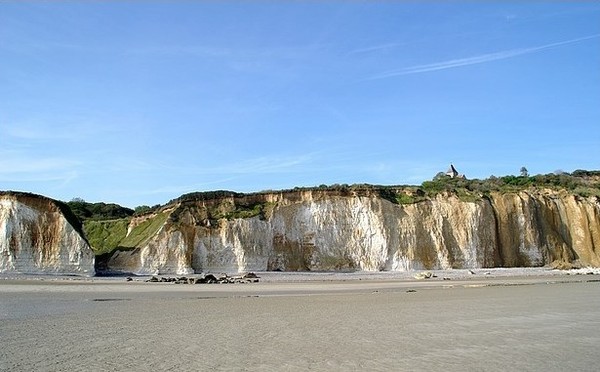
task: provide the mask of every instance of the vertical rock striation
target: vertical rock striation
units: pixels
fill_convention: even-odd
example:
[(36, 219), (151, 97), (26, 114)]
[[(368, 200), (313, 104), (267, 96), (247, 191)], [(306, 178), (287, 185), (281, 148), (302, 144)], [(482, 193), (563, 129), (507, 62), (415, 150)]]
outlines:
[[(315, 190), (228, 196), (205, 200), (187, 200), (176, 202), (160, 212), (169, 215), (160, 226), (136, 245), (117, 250), (107, 261), (109, 269), (145, 273), (185, 273), (211, 271), (281, 270), (285, 271), (332, 270), (397, 270), (503, 267), (521, 267), (576, 263), (585, 266), (600, 266), (600, 201), (596, 197), (581, 198), (566, 191), (534, 190), (509, 193), (494, 193), (471, 202), (461, 201), (455, 194), (444, 194), (412, 204), (396, 204), (372, 191), (358, 193)], [(149, 224), (155, 216), (149, 215), (132, 220), (132, 226), (141, 226), (140, 218)]]
[(71, 213), (67, 206), (57, 201), (37, 195), (14, 192), (0, 192), (0, 273), (54, 274), (65, 274), (94, 275), (94, 254), (83, 235), (78, 221)]

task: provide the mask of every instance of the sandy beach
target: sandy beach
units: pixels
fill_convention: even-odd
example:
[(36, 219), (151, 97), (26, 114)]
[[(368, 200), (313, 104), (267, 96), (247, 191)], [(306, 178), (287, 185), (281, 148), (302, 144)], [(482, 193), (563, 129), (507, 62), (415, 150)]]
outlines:
[(249, 284), (179, 285), (168, 283), (145, 283), (141, 277), (127, 283), (124, 278), (69, 278), (16, 276), (0, 278), (0, 371), (84, 371), (97, 370), (120, 371), (174, 370), (263, 371), (337, 370), (458, 371), (476, 370), (495, 371), (517, 370), (528, 371), (597, 371), (600, 360), (597, 348), (600, 343), (600, 278), (595, 271), (583, 270), (566, 273), (541, 269), (514, 271), (497, 269), (478, 271), (474, 274), (459, 271), (435, 273), (431, 279), (417, 280), (409, 273), (259, 273), (262, 282)]

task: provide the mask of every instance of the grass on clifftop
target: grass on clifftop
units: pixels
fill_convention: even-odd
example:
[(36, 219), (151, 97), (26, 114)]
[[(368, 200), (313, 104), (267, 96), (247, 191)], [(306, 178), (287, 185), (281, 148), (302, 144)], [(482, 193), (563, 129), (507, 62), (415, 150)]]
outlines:
[(235, 204), (232, 209), (225, 212), (221, 212), (217, 211), (211, 213), (211, 217), (217, 220), (223, 218), (228, 220), (235, 219), (239, 219), (250, 218), (258, 216), (262, 219), (266, 218), (271, 214), (274, 207), (276, 203), (264, 202), (259, 202), (249, 205)]
[[(329, 192), (344, 196), (376, 195), (395, 204), (413, 204), (446, 192), (454, 194), (462, 201), (471, 202), (479, 200), (484, 196), (492, 192), (508, 193), (521, 191), (531, 188), (545, 188), (557, 190), (564, 189), (576, 195), (586, 197), (593, 196), (600, 197), (600, 171), (577, 170), (571, 173), (562, 172), (558, 171), (550, 174), (529, 176), (518, 176), (510, 175), (499, 177), (491, 176), (486, 179), (451, 178), (442, 173), (438, 174), (431, 181), (425, 181), (420, 185), (399, 185), (391, 186), (364, 184), (338, 184), (307, 187), (296, 187), (292, 189), (274, 190), (267, 190), (247, 194), (224, 190), (188, 193), (168, 202), (167, 205), (177, 203), (214, 200), (226, 198), (237, 199), (252, 195), (281, 194), (308, 191), (317, 191)], [(240, 218), (249, 217), (262, 214), (256, 205), (238, 207), (228, 215), (215, 213), (211, 215), (226, 218)]]
[(479, 195), (485, 195), (491, 192), (498, 192), (502, 193), (517, 192), (532, 188), (546, 188), (556, 190), (566, 190), (576, 195), (584, 197), (593, 196), (600, 197), (600, 172), (592, 171), (576, 171), (571, 174), (565, 173), (555, 173), (543, 175), (527, 176), (511, 176), (496, 177), (492, 176), (484, 180), (474, 179), (452, 178), (442, 175), (438, 175), (431, 181), (427, 181), (423, 182), (421, 187), (429, 197), (441, 192), (450, 192), (454, 193), (462, 200), (467, 201), (471, 201)]

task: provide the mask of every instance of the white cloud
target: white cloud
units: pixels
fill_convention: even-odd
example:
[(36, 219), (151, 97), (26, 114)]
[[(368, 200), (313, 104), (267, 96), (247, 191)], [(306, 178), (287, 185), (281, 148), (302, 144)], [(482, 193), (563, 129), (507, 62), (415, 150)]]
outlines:
[(396, 48), (396, 47), (408, 44), (409, 43), (388, 43), (384, 44), (378, 45), (373, 46), (355, 49), (347, 53), (350, 55), (355, 54), (367, 53), (385, 50)]
[(59, 158), (54, 158), (36, 159), (30, 158), (28, 159), (4, 159), (0, 160), (0, 182), (7, 183), (46, 183), (51, 182), (58, 183), (58, 187), (63, 187), (80, 175), (75, 168), (80, 164), (77, 162)]
[(78, 173), (75, 171), (70, 171), (66, 172), (51, 173), (21, 174), (8, 174), (0, 173), (0, 181), (7, 183), (39, 183), (58, 182), (60, 183), (59, 187), (65, 186), (67, 184), (78, 177)]
[(312, 163), (316, 160), (315, 153), (310, 153), (293, 156), (266, 156), (249, 159), (235, 163), (224, 164), (224, 166), (200, 168), (162, 165), (164, 172), (185, 172), (188, 176), (197, 175), (201, 175), (207, 179), (212, 179), (211, 181), (189, 184), (174, 185), (156, 188), (148, 191), (142, 191), (138, 194), (150, 195), (155, 194), (179, 194), (196, 191), (208, 187), (216, 185), (223, 185), (230, 181), (249, 175), (260, 175), (295, 172), (304, 172), (302, 166), (307, 164)]
[(223, 57), (230, 56), (233, 52), (232, 48), (195, 45), (155, 45), (153, 46), (137, 47), (126, 50), (126, 53), (133, 55), (146, 55), (150, 54), (155, 55), (188, 55), (210, 57)]
[(383, 79), (398, 76), (415, 74), (442, 70), (471, 65), (484, 63), (511, 58), (523, 55), (535, 53), (545, 50), (554, 48), (579, 42), (600, 37), (600, 33), (592, 35), (544, 45), (534, 47), (513, 49), (470, 57), (450, 60), (435, 63), (418, 65), (390, 71), (373, 76), (366, 80), (372, 80)]
[(4, 128), (0, 127), (0, 130), (5, 131), (6, 135), (18, 139), (26, 140), (49, 141), (61, 140), (74, 141), (79, 141), (89, 139), (96, 139), (100, 136), (111, 134), (119, 135), (126, 130), (115, 125), (97, 124), (88, 120), (82, 119), (77, 123), (74, 118), (67, 123), (59, 123), (53, 122), (53, 124), (41, 123), (21, 123), (9, 126), (4, 124)]
[(17, 139), (28, 140), (40, 140), (44, 141), (57, 140), (75, 140), (79, 137), (77, 133), (72, 131), (62, 130), (59, 128), (39, 128), (19, 126), (6, 129), (6, 135)]
[(0, 176), (10, 174), (35, 173), (70, 170), (72, 168), (79, 165), (79, 162), (68, 159), (54, 157), (46, 158), (14, 158), (2, 156), (0, 160)]
[(291, 156), (266, 156), (243, 160), (233, 163), (228, 163), (221, 166), (213, 167), (200, 167), (196, 168), (190, 167), (182, 167), (179, 165), (174, 166), (164, 165), (165, 169), (175, 171), (184, 172), (188, 174), (221, 175), (235, 175), (258, 174), (270, 174), (282, 172), (302, 171), (301, 166), (315, 161), (315, 153), (310, 153)]
[(240, 174), (253, 173), (272, 173), (291, 169), (308, 162), (312, 160), (312, 154), (301, 155), (288, 157), (261, 157), (249, 160), (233, 166), (228, 170)]

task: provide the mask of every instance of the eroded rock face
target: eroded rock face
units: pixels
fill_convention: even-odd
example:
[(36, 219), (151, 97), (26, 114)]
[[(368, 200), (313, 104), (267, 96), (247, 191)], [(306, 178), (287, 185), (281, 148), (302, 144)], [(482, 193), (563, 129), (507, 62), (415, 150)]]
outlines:
[[(576, 262), (584, 266), (600, 266), (600, 201), (596, 198), (580, 198), (565, 192), (539, 190), (527, 192), (496, 194), (471, 202), (466, 202), (453, 195), (442, 195), (413, 204), (399, 205), (375, 195), (342, 195), (315, 190), (258, 195), (207, 201), (187, 201), (171, 207), (169, 219), (139, 247), (126, 251), (118, 251), (107, 261), (110, 269), (149, 274), (186, 274), (205, 271), (237, 272), (267, 270), (300, 271), (337, 270), (410, 270), (497, 267), (524, 267)], [(248, 205), (262, 205), (267, 212), (257, 216), (242, 218), (230, 217), (211, 220), (209, 210), (227, 210), (240, 203)]]
[(90, 247), (80, 232), (66, 218), (57, 202), (41, 196), (22, 193), (0, 193), (0, 272), (5, 273), (48, 274), (74, 274), (90, 276), (95, 274), (94, 265), (94, 255)]

